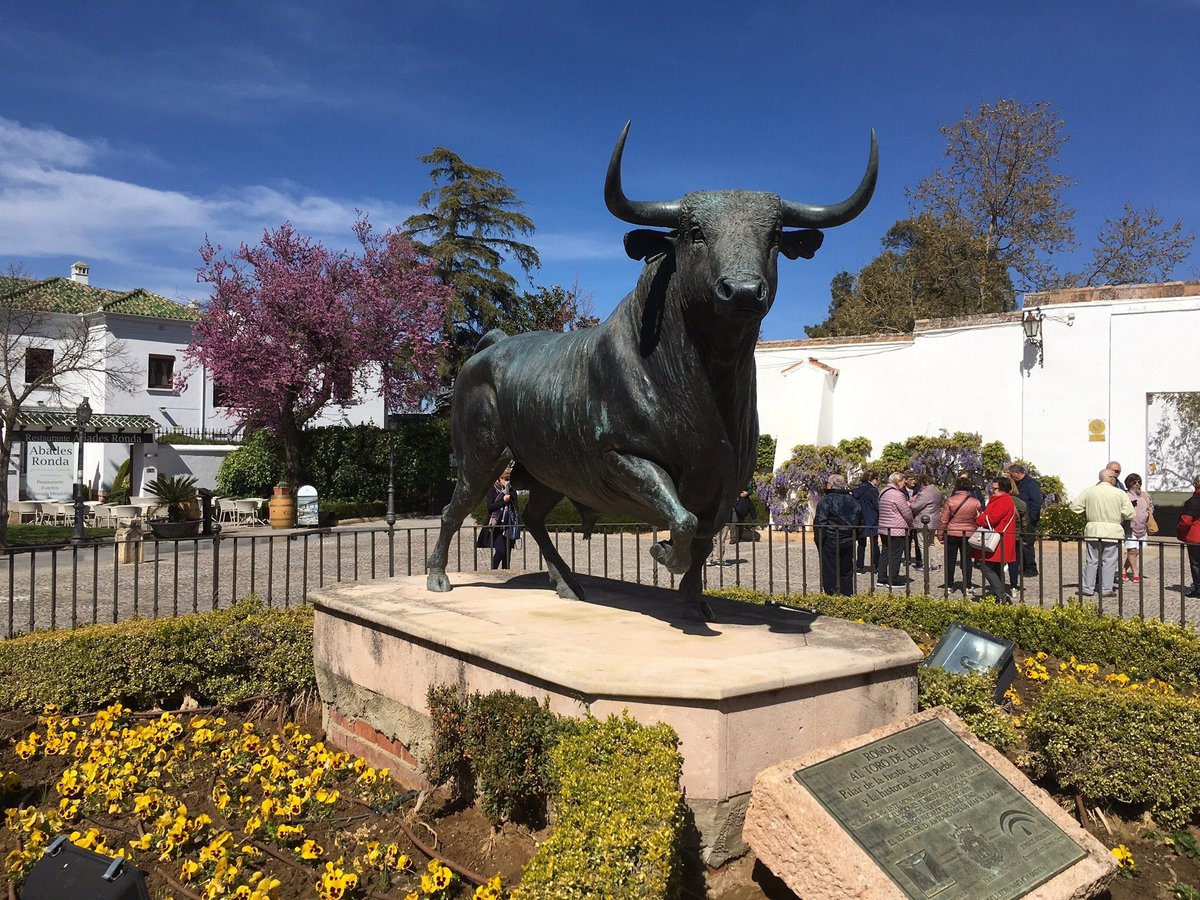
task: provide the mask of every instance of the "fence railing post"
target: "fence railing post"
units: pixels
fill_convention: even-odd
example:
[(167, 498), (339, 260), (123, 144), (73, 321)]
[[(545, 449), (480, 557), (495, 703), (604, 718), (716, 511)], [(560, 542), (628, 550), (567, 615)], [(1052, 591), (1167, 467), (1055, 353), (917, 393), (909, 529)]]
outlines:
[(220, 570), (220, 544), (222, 539), (220, 523), (214, 523), (212, 539), (212, 574), (211, 607), (214, 611), (219, 608)]

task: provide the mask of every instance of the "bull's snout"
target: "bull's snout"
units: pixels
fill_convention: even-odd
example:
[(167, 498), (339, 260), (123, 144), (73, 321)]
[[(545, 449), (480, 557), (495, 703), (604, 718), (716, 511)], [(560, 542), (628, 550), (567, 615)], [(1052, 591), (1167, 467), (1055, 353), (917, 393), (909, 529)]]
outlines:
[(744, 277), (738, 278), (722, 277), (716, 283), (716, 295), (721, 304), (734, 311), (761, 314), (765, 313), (768, 296), (768, 287), (766, 281), (759, 277)]

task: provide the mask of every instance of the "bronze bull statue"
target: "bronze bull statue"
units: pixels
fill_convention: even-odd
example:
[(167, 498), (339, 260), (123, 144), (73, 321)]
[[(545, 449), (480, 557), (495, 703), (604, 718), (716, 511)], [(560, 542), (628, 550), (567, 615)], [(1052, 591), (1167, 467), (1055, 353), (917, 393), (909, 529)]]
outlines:
[(734, 190), (693, 192), (676, 201), (643, 202), (627, 200), (621, 187), (621, 160), (629, 128), (627, 123), (614, 149), (605, 181), (607, 209), (624, 222), (670, 230), (632, 230), (623, 239), (629, 257), (646, 261), (636, 287), (600, 326), (566, 333), (537, 332), (509, 336), (497, 329), (484, 336), (456, 379), (452, 410), (452, 439), (460, 471), (453, 497), (442, 513), (439, 538), (427, 561), (427, 585), (433, 591), (451, 590), (445, 571), (450, 541), (502, 471), (513, 464), (513, 485), (530, 490), (523, 523), (546, 559), (550, 581), (561, 598), (583, 599), (583, 590), (548, 536), (544, 518), (565, 495), (579, 508), (588, 538), (599, 513), (617, 513), (670, 532), (670, 538), (651, 545), (650, 553), (665, 569), (682, 576), (679, 587), (691, 614), (712, 618), (702, 598), (702, 570), (738, 493), (752, 478), (759, 438), (754, 353), (761, 321), (771, 308), (776, 292), (778, 255), (811, 258), (822, 243), (821, 229), (847, 223), (865, 210), (877, 182), (878, 152), (873, 132), (867, 170), (853, 195), (837, 205), (817, 206), (788, 202), (774, 194)]

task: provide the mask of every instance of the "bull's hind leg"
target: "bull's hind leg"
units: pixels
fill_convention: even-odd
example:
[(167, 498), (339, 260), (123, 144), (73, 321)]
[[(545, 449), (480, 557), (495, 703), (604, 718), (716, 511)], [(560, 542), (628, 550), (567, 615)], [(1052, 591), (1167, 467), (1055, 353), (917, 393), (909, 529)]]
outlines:
[(558, 595), (562, 598), (584, 600), (584, 593), (572, 571), (565, 563), (549, 536), (545, 526), (545, 518), (564, 495), (539, 482), (533, 482), (530, 486), (529, 499), (524, 512), (524, 521), (528, 534), (533, 537), (546, 561), (549, 578)]
[(450, 543), (471, 510), (484, 498), (488, 489), (508, 464), (511, 458), (506, 450), (502, 455), (489, 460), (464, 460), (451, 500), (442, 511), (439, 537), (426, 562), (428, 591), (446, 592), (452, 589), (445, 571)]
[[(692, 563), (680, 581), (679, 590), (683, 597), (689, 616), (702, 621), (713, 621), (715, 617), (711, 607), (703, 596), (703, 569), (713, 547), (713, 539), (697, 537), (693, 541)], [(716, 539), (721, 539), (719, 533)]]
[(659, 465), (640, 457), (610, 451), (606, 457), (614, 483), (641, 504), (656, 510), (669, 529), (671, 536), (669, 541), (661, 541), (650, 546), (651, 555), (670, 572), (682, 575), (688, 571), (693, 558), (693, 542), (698, 524), (696, 516), (683, 507), (669, 476)]

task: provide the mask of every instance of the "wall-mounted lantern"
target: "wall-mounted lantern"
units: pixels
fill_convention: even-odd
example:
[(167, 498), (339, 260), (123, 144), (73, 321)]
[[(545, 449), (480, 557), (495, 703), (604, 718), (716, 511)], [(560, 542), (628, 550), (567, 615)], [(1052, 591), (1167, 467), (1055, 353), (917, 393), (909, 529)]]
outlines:
[(1026, 343), (1035, 348), (1036, 347), (1039, 365), (1044, 367), (1043, 336), (1043, 323), (1045, 316), (1039, 307), (1024, 311), (1021, 321)]

